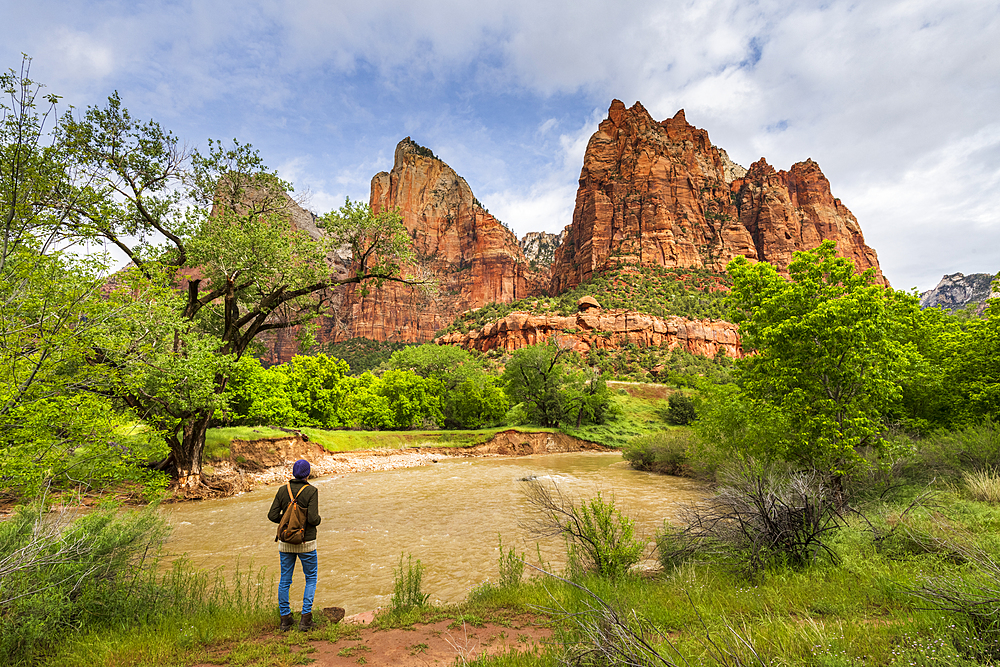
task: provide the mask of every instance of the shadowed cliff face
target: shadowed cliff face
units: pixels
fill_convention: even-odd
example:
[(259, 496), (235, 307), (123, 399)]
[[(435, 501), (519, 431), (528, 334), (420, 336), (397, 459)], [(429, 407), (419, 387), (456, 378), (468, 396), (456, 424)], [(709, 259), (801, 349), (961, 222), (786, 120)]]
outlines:
[(683, 110), (664, 122), (656, 122), (639, 102), (629, 109), (616, 99), (586, 149), (572, 222), (562, 245), (557, 249), (550, 286), (553, 294), (579, 284), (595, 273), (619, 263), (631, 263), (703, 268), (720, 271), (736, 256), (773, 263), (781, 272), (787, 268), (794, 251), (814, 249), (823, 239), (835, 240), (840, 254), (852, 258), (859, 269), (875, 268), (878, 282), (884, 283), (874, 250), (865, 245), (860, 227), (851, 212), (832, 196), (828, 182), (814, 161), (796, 163), (788, 172), (774, 170), (761, 158), (749, 171), (731, 162), (725, 152), (712, 145), (706, 132), (687, 123)]

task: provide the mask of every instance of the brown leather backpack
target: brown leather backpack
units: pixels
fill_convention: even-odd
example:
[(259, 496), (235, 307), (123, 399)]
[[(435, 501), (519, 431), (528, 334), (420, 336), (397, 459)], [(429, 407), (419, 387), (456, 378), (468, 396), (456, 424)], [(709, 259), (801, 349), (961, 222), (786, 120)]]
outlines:
[(278, 526), (275, 540), (294, 545), (303, 543), (307, 525), (307, 511), (297, 503), (297, 498), (308, 484), (303, 485), (293, 497), (290, 482), (286, 483), (290, 502), (286, 509)]

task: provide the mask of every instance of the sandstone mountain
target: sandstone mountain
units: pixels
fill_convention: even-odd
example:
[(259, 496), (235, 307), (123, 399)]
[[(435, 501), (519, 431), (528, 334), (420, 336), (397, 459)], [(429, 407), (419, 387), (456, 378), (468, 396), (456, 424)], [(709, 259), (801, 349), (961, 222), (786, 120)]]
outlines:
[[(541, 292), (549, 280), (545, 267), (535, 271), (525, 256), (515, 235), (481, 205), (466, 181), (430, 151), (406, 137), (396, 147), (392, 171), (376, 173), (371, 182), (370, 206), (376, 211), (398, 208), (413, 240), (417, 262), (403, 271), (407, 277), (429, 281), (431, 287), (415, 287), (391, 282), (376, 290), (354, 285), (340, 288), (330, 297), (336, 316), (322, 320), (317, 337), (321, 343), (336, 342), (358, 337), (395, 342), (426, 342), (439, 330), (447, 326), (459, 313), (493, 302), (508, 302)], [(266, 362), (287, 361), (294, 344), (294, 333), (289, 331), (276, 335)], [(293, 220), (308, 223), (302, 215), (293, 215)]]
[(789, 171), (776, 171), (763, 158), (746, 170), (730, 160), (725, 152), (711, 144), (707, 132), (688, 124), (682, 109), (672, 118), (657, 123), (639, 102), (629, 108), (616, 99), (587, 146), (572, 222), (553, 262), (550, 291), (556, 293), (583, 282), (595, 273), (621, 263), (690, 267), (722, 271), (730, 259), (742, 255), (754, 260), (770, 262), (785, 271), (794, 251), (814, 248), (827, 238), (836, 241), (839, 253), (852, 259), (859, 269), (874, 268), (879, 282), (884, 283), (875, 252), (866, 245), (856, 218), (831, 194), (829, 182), (812, 159), (793, 165)]
[(923, 292), (920, 298), (920, 305), (924, 308), (939, 306), (948, 310), (956, 310), (964, 308), (971, 304), (976, 304), (978, 313), (985, 310), (986, 300), (992, 298), (1000, 298), (1000, 292), (992, 290), (992, 284), (996, 276), (986, 273), (977, 273), (966, 275), (959, 273), (945, 275), (934, 289)]
[[(328, 296), (337, 315), (320, 323), (319, 342), (338, 342), (358, 337), (391, 342), (426, 342), (461, 314), (491, 303), (507, 303), (547, 293), (554, 296), (623, 265), (673, 267), (718, 272), (736, 255), (769, 262), (785, 272), (795, 250), (812, 249), (828, 238), (836, 242), (839, 253), (852, 259), (859, 269), (874, 268), (878, 282), (885, 284), (875, 251), (866, 245), (856, 217), (832, 194), (829, 182), (811, 158), (778, 172), (762, 158), (746, 169), (730, 160), (725, 151), (711, 144), (708, 133), (687, 123), (683, 110), (659, 123), (638, 102), (629, 108), (616, 99), (587, 146), (571, 224), (560, 234), (530, 233), (521, 241), (483, 207), (463, 178), (427, 149), (406, 138), (396, 148), (392, 170), (374, 175), (369, 204), (376, 210), (399, 208), (414, 243), (418, 261), (406, 273), (434, 280), (437, 288), (428, 290), (391, 283), (370, 292), (359, 286), (345, 287)], [(677, 344), (711, 353), (716, 344), (682, 343), (658, 330), (679, 324), (651, 323), (649, 332), (637, 334), (633, 324), (640, 321), (635, 312), (613, 328), (595, 346), (613, 340)], [(507, 349), (553, 328), (540, 322), (522, 325), (492, 342), (474, 343)], [(295, 348), (293, 331), (275, 333), (266, 361), (288, 361)], [(316, 234), (311, 215), (298, 210), (293, 217), (294, 224)], [(732, 354), (735, 346), (721, 332), (718, 344)], [(346, 267), (348, 257), (338, 257), (335, 269)]]
[(554, 260), (555, 251), (561, 244), (565, 237), (567, 232), (564, 230), (558, 234), (553, 234), (545, 232), (528, 232), (521, 240), (519, 244), (529, 264), (536, 268), (549, 269)]

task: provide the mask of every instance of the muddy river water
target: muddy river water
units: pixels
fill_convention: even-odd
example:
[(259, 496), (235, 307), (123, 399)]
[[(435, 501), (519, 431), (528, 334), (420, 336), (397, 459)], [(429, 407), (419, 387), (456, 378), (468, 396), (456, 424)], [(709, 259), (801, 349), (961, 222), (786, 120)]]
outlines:
[[(446, 458), (431, 466), (335, 476), (311, 480), (319, 488), (322, 523), (318, 529), (319, 580), (316, 607), (341, 606), (351, 614), (387, 605), (393, 588), (393, 573), (403, 552), (424, 564), (423, 592), (430, 594), (432, 602), (462, 602), (471, 588), (498, 575), (497, 536), (529, 554), (529, 562), (537, 562), (539, 549), (545, 562), (560, 570), (565, 561), (562, 541), (536, 542), (521, 526), (534, 515), (523, 494), (526, 477), (555, 482), (564, 494), (576, 500), (590, 498), (600, 491), (605, 498), (614, 495), (617, 505), (636, 522), (638, 533), (650, 540), (658, 527), (677, 516), (680, 506), (704, 496), (703, 487), (690, 480), (633, 471), (618, 453), (564, 453), (502, 459)], [(236, 558), (277, 575), (277, 547), (273, 541), (275, 526), (265, 518), (277, 488), (268, 486), (233, 498), (176, 504), (165, 511), (174, 529), (166, 546), (172, 557), (185, 555), (199, 568), (231, 567)], [(301, 568), (297, 566), (291, 594), (294, 610), (300, 608), (303, 583)]]

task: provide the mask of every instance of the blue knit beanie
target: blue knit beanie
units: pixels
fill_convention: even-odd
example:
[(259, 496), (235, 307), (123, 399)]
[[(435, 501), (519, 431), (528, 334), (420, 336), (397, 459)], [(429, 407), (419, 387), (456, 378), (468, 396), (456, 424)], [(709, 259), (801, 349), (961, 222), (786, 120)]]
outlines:
[(305, 479), (309, 477), (310, 473), (310, 463), (304, 459), (300, 459), (294, 463), (292, 472), (294, 477), (298, 479)]

